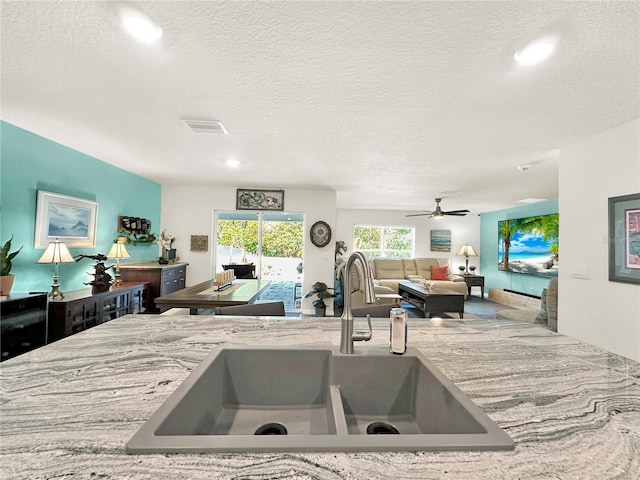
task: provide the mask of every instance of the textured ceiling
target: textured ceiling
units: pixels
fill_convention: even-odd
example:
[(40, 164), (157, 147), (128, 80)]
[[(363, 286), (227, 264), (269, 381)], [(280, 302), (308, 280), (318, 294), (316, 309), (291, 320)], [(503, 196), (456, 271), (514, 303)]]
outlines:
[[(558, 198), (558, 148), (640, 116), (640, 11), (638, 2), (340, 2), (236, 2), (174, 1), (132, 3), (162, 27), (164, 35), (158, 45), (139, 44), (124, 33), (117, 18), (118, 2), (1, 2), (2, 25), (1, 116), (6, 121), (163, 184), (187, 184), (336, 190), (340, 208), (379, 208), (401, 210), (432, 210), (441, 190), (462, 191), (441, 203), (444, 210), (468, 208), (475, 213), (510, 207), (523, 197)], [(519, 67), (511, 60), (515, 49), (545, 34), (560, 39), (553, 58), (535, 67)], [(229, 136), (193, 135), (180, 119), (221, 120)], [(230, 157), (242, 162), (234, 171), (224, 163)], [(525, 173), (515, 167), (531, 164)]]

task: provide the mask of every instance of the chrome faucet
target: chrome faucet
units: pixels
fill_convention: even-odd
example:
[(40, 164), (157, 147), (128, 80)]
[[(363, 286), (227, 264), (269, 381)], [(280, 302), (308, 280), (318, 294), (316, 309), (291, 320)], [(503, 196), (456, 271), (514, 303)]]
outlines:
[(375, 303), (375, 298), (374, 287), (366, 257), (362, 252), (355, 251), (351, 254), (346, 263), (344, 271), (343, 293), (344, 305), (341, 320), (341, 331), (340, 352), (346, 354), (352, 354), (354, 351), (354, 341), (369, 341), (372, 336), (372, 331), (370, 315), (366, 315), (369, 329), (368, 332), (354, 332), (354, 320), (351, 308), (351, 276), (350, 271), (356, 261), (361, 262), (363, 274), (362, 288), (364, 292), (364, 302), (368, 304)]

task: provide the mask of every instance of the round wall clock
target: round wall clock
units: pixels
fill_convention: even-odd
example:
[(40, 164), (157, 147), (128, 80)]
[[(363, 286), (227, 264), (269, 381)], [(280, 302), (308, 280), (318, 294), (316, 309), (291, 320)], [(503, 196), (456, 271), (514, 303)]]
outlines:
[(329, 244), (331, 237), (331, 230), (329, 226), (326, 222), (322, 221), (318, 221), (312, 225), (310, 230), (311, 242), (316, 246), (321, 248)]

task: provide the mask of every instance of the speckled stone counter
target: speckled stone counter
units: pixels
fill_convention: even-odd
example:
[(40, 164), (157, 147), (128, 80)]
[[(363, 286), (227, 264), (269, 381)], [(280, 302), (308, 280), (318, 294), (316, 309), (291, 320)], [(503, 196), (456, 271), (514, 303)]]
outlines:
[[(637, 479), (640, 469), (640, 364), (533, 325), (507, 320), (409, 320), (409, 344), (419, 349), (516, 441), (515, 451), (483, 452), (445, 452), (268, 454), (126, 455), (125, 443), (216, 344), (339, 345), (340, 319), (273, 320), (206, 316), (136, 316), (128, 315), (0, 364), (1, 396), (0, 470), (2, 479), (201, 479), (240, 480), (276, 479), (357, 480), (386, 479)], [(375, 320), (372, 344), (383, 345), (388, 341), (387, 320)]]

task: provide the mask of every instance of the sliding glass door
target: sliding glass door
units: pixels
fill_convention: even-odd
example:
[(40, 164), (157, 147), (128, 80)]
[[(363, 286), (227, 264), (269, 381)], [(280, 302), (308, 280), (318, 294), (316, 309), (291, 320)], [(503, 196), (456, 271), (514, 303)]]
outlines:
[(301, 290), (304, 229), (304, 215), (278, 212), (254, 212), (229, 211), (216, 213), (217, 245), (215, 267), (216, 272), (222, 271), (225, 265), (234, 265), (233, 269), (238, 269), (238, 265), (255, 265), (255, 278), (271, 281), (272, 285), (263, 300), (283, 300), (288, 311), (296, 308), (296, 301)]

